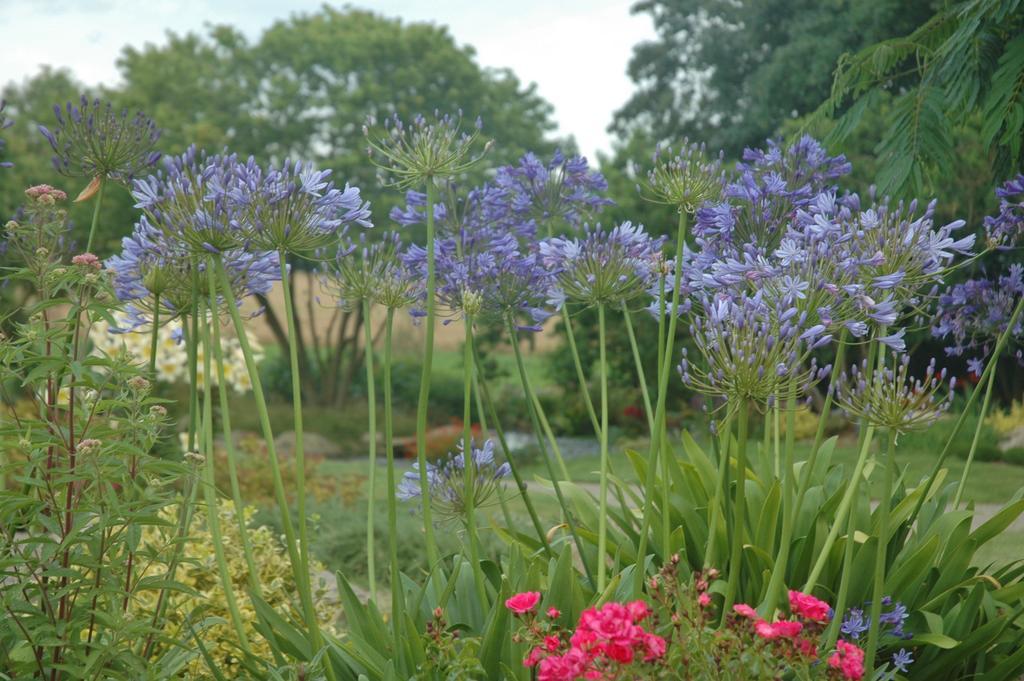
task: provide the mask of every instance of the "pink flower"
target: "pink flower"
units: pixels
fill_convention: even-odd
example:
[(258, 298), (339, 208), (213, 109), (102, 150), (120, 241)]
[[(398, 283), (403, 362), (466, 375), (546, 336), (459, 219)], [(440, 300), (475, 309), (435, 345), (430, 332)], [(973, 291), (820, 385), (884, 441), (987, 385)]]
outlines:
[(776, 634), (784, 638), (795, 639), (801, 632), (803, 628), (803, 624), (796, 621), (781, 620), (772, 624), (773, 629), (775, 630)]
[(711, 602), (711, 598), (709, 594), (705, 592), (700, 594), (698, 598), (698, 602), (701, 607), (707, 607)]
[(539, 646), (533, 648), (523, 662), (524, 667), (532, 668), (545, 658), (545, 652), (543, 648)]
[(627, 604), (627, 610), (633, 621), (636, 622), (642, 621), (650, 615), (651, 611), (650, 607), (643, 600), (636, 600)]
[(815, 643), (809, 639), (805, 638), (798, 638), (793, 642), (800, 654), (807, 658), (813, 659), (817, 657), (817, 649)]
[(758, 616), (757, 612), (750, 606), (746, 604), (737, 604), (733, 606), (733, 611), (740, 616), (751, 619), (756, 619)]
[(540, 601), (541, 597), (540, 592), (524, 592), (515, 595), (506, 600), (505, 604), (508, 609), (517, 614), (523, 614), (534, 611)]
[(755, 633), (760, 637), (766, 640), (773, 640), (779, 637), (779, 634), (771, 624), (764, 620), (760, 619), (755, 622), (754, 627)]
[(544, 658), (539, 664), (538, 681), (574, 681), (588, 672), (588, 659), (581, 650), (571, 649), (563, 655), (555, 655)]
[(836, 644), (836, 651), (828, 659), (829, 666), (840, 671), (842, 678), (852, 681), (858, 681), (864, 677), (864, 651), (858, 647), (840, 639)]
[(91, 253), (83, 253), (72, 257), (71, 264), (89, 267), (95, 269), (101, 269), (101, 264), (99, 258), (95, 255)]
[(545, 647), (548, 651), (552, 652), (556, 651), (561, 646), (561, 640), (558, 636), (550, 635), (545, 637)]
[(646, 652), (643, 660), (649, 662), (663, 657), (667, 648), (666, 640), (662, 637), (654, 634), (647, 633), (644, 637), (644, 644), (646, 648)]
[(815, 622), (824, 623), (829, 621), (831, 609), (829, 605), (823, 601), (811, 595), (796, 591), (791, 590), (789, 593), (790, 608), (793, 614)]
[(547, 611), (547, 616), (552, 619), (556, 619), (560, 617), (561, 613), (558, 609), (554, 607), (550, 607)]

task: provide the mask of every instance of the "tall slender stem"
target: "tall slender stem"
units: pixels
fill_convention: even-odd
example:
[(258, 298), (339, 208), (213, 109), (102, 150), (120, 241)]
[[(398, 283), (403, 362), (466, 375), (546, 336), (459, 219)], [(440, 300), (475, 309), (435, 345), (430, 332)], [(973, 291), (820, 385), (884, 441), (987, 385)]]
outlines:
[(366, 545), (367, 551), (367, 567), (370, 595), (373, 601), (377, 600), (375, 548), (375, 528), (376, 472), (377, 465), (376, 456), (377, 430), (376, 417), (376, 391), (375, 387), (373, 338), (371, 320), (371, 305), (369, 299), (363, 299), (364, 333), (364, 358), (367, 386), (368, 426), (367, 529)]
[(631, 314), (625, 301), (622, 302), (622, 310), (626, 324), (627, 332), (641, 390), (649, 430), (649, 434), (652, 434), (655, 427), (653, 413), (644, 369), (641, 360), (632, 321)]
[[(958, 508), (961, 502), (968, 477), (977, 449), (985, 419), (987, 415), (995, 382), (991, 377), (986, 384), (985, 393), (971, 445), (955, 494), (953, 502), (953, 509)], [(998, 358), (993, 358), (993, 362)]]
[[(262, 589), (258, 571), (253, 554), (251, 542), (245, 517), (245, 507), (242, 499), (237, 469), (237, 458), (233, 439), (221, 337), (220, 322), (218, 316), (214, 315), (211, 320), (213, 332), (211, 348), (207, 348), (205, 355), (212, 352), (215, 361), (219, 386), (218, 391), (221, 421), (233, 504), (242, 544), (243, 554), (249, 574), (247, 576), (250, 589), (258, 596), (262, 597)], [(207, 269), (210, 297), (210, 310), (217, 310), (216, 281), (212, 267)]]
[(422, 511), (428, 563), (434, 566), (439, 560), (439, 554), (436, 542), (432, 517), (431, 499), (427, 474), (427, 453), (426, 430), (434, 345), (435, 325), (435, 314), (436, 268), (434, 210), (437, 189), (432, 178), (428, 178), (426, 189), (426, 219), (427, 235), (426, 240), (427, 270), (425, 336), (423, 360), (417, 407), (416, 434), (418, 470), (420, 478)]
[(93, 213), (88, 239), (87, 238), (86, 252), (91, 253), (95, 233), (97, 225), (104, 194), (106, 182), (104, 177), (99, 177), (99, 186)]
[(482, 368), (482, 363), (476, 351), (474, 343), (473, 354), (482, 398), (507, 461), (511, 472), (539, 540), (548, 556), (552, 558), (553, 554), (545, 532), (528, 492), (526, 483), (522, 478), (514, 458), (508, 445), (499, 419), (496, 412)]
[(512, 344), (520, 377), (524, 390), (528, 409), (535, 435), (549, 474), (560, 507), (589, 581), (592, 585), (596, 585), (584, 553), (582, 543), (576, 528), (575, 521), (569, 509), (561, 489), (561, 485), (556, 474), (542, 436), (540, 423), (534, 399), (534, 394), (528, 378), (513, 320), (507, 319), (506, 324), (511, 344)]
[(222, 588), (232, 624), (238, 637), (240, 645), (245, 652), (251, 654), (251, 649), (236, 599), (224, 550), (223, 536), (221, 532), (219, 510), (214, 473), (215, 467), (213, 438), (211, 342), (210, 325), (215, 322), (215, 316), (213, 320), (208, 318), (203, 325), (204, 366), (203, 381), (203, 440), (204, 468), (203, 485), (208, 525)]
[[(569, 313), (567, 307), (563, 304), (562, 311), (563, 322), (569, 347), (585, 407), (592, 424), (595, 434), (601, 430), (597, 414), (589, 391), (587, 378), (583, 369)], [(569, 479), (566, 471), (565, 478)]]
[(597, 588), (598, 592), (603, 592), (606, 580), (607, 560), (607, 500), (608, 478), (608, 403), (605, 314), (604, 304), (598, 304), (599, 353), (600, 407), (600, 475), (598, 545), (598, 561)]
[(482, 570), (480, 564), (480, 550), (477, 532), (476, 510), (475, 506), (477, 467), (473, 454), (472, 431), (472, 381), (473, 373), (472, 316), (467, 314), (464, 319), (463, 376), (464, 389), (463, 398), (463, 432), (464, 496), (465, 516), (471, 565), (479, 600), (482, 608), (486, 612), (488, 608), (487, 593)]
[(393, 439), (392, 378), (391, 372), (392, 363), (394, 308), (388, 307), (386, 316), (383, 363), (384, 423), (388, 512), (388, 540), (392, 605), (392, 623), (395, 655), (399, 657), (402, 646), (402, 632), (404, 624), (404, 593), (398, 559), (397, 492)]
[[(301, 379), (298, 358), (297, 326), (293, 306), (286, 250), (282, 248), (279, 253), (279, 261), (286, 320), (287, 324), (292, 394), (294, 445), (294, 465), (296, 480), (296, 493), (299, 555), (300, 567), (307, 590), (309, 589), (309, 544), (308, 540), (305, 477), (306, 472), (301, 390)], [(315, 622), (315, 611), (306, 614)]]
[[(645, 496), (642, 525), (639, 542), (635, 572), (636, 588), (638, 594), (643, 582), (646, 560), (646, 552), (651, 525), (659, 456), (661, 452), (666, 420), (665, 416), (668, 384), (668, 377), (671, 372), (671, 365), (678, 315), (683, 256), (687, 226), (687, 213), (680, 208), (679, 215), (675, 259), (674, 264), (672, 301), (666, 336), (663, 344), (664, 352), (658, 351), (663, 361), (658, 368), (658, 390), (654, 421), (655, 427), (652, 434), (647, 465), (647, 472), (644, 486)], [(664, 312), (664, 280), (662, 286), (661, 306)], [(662, 523), (667, 523), (668, 507), (661, 510), (665, 518)]]
[[(226, 300), (226, 306), (231, 316), (252, 385), (254, 398), (271, 468), (276, 500), (281, 512), (285, 542), (312, 646), (316, 651), (322, 647), (322, 639), (313, 604), (308, 571), (304, 572), (281, 473), (279, 460), (260, 375), (228, 275), (220, 258), (216, 258), (214, 262), (221, 292)], [(329, 678), (333, 678), (333, 667), (326, 663), (325, 668)]]
[[(769, 582), (764, 602), (760, 608), (762, 616), (770, 618), (778, 602), (784, 588), (795, 519), (791, 506), (794, 499), (795, 485), (793, 464), (795, 443), (796, 385), (791, 380), (788, 390), (786, 413), (785, 463), (780, 469), (778, 453), (775, 458), (777, 470), (776, 477), (783, 476), (783, 510), (782, 525), (779, 549)], [(776, 451), (778, 452), (779, 411), (777, 405), (773, 410), (776, 434)]]
[(722, 613), (730, 613), (736, 598), (742, 571), (742, 555), (744, 532), (746, 521), (746, 497), (745, 493), (747, 465), (747, 448), (749, 409), (749, 403), (744, 399), (739, 402), (737, 417), (737, 457), (736, 486), (734, 508), (733, 534), (731, 538), (730, 557), (728, 567), (728, 578)]
[(878, 543), (876, 551), (868, 636), (868, 642), (865, 660), (865, 677), (871, 679), (873, 675), (881, 627), (880, 617), (885, 586), (886, 558), (889, 533), (889, 522), (895, 464), (894, 460), (895, 450), (896, 431), (890, 428), (886, 458), (884, 462), (883, 491), (879, 500), (877, 530)]
[(720, 445), (719, 450), (717, 479), (718, 483), (715, 487), (715, 492), (708, 509), (708, 537), (703, 564), (704, 568), (714, 567), (715, 561), (715, 554), (718, 520), (721, 510), (723, 496), (725, 492), (728, 472), (731, 443), (732, 418), (733, 414), (731, 410), (727, 413), (719, 432)]
[(150, 380), (155, 382), (156, 378), (156, 368), (159, 333), (159, 318), (160, 308), (159, 295), (154, 298), (154, 306), (151, 332), (150, 353), (149, 363), (148, 367)]

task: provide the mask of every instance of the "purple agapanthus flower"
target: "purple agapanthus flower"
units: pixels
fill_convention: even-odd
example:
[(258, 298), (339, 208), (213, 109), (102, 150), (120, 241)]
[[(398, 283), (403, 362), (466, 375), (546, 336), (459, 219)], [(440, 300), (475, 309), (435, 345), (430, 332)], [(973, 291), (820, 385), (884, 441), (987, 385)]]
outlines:
[(359, 189), (346, 184), (344, 189), (336, 187), (331, 180), (332, 171), (317, 169), (312, 163), (295, 161), (265, 168), (250, 157), (246, 163), (237, 165), (231, 188), (226, 193), (226, 200), (237, 212), (250, 244), (260, 250), (310, 251), (340, 240), (352, 224), (366, 229), (372, 227), (369, 204), (361, 199)]
[(996, 216), (987, 216), (984, 221), (984, 225), (989, 243), (995, 246), (1006, 248), (1016, 245), (1024, 232), (1024, 174), (1019, 174), (1014, 178), (1009, 180), (995, 191), (999, 204)]
[(40, 124), (39, 129), (54, 150), (53, 165), (60, 174), (73, 177), (110, 178), (125, 182), (148, 171), (160, 159), (160, 153), (154, 149), (161, 133), (153, 121), (140, 111), (130, 117), (127, 109), (115, 110), (111, 102), (105, 102), (82, 95), (78, 105), (69, 102), (63, 107), (56, 105), (54, 109), (57, 124), (52, 130)]
[[(451, 519), (462, 518), (467, 505), (465, 478), (466, 464), (461, 441), (457, 451), (440, 460), (426, 463), (427, 484), (433, 507), (440, 517)], [(471, 445), (471, 460), (473, 479), (472, 489), (474, 508), (480, 508), (496, 502), (503, 479), (511, 474), (510, 464), (496, 462), (493, 440), (487, 439), (479, 449)], [(396, 494), (398, 498), (407, 501), (419, 498), (423, 492), (418, 464), (414, 463), (411, 470), (406, 472), (398, 484)]]
[[(981, 359), (987, 357), (996, 341), (1008, 327), (1017, 301), (1024, 292), (1024, 268), (1016, 263), (1010, 266), (1008, 273), (995, 279), (971, 279), (948, 288), (938, 296), (938, 312), (931, 329), (934, 336), (948, 340), (946, 351), (949, 356), (973, 355), (970, 370), (980, 376), (982, 366)], [(1024, 333), (1024, 321), (1018, 320), (1011, 332), (1012, 338), (1019, 339)]]
[(567, 300), (588, 305), (618, 305), (643, 295), (657, 279), (662, 259), (661, 248), (665, 238), (652, 238), (642, 226), (625, 222), (610, 230), (603, 230), (598, 227), (586, 229), (582, 239), (555, 237), (541, 241), (539, 248), (542, 263), (549, 269), (558, 273), (559, 291), (554, 301), (558, 306)]

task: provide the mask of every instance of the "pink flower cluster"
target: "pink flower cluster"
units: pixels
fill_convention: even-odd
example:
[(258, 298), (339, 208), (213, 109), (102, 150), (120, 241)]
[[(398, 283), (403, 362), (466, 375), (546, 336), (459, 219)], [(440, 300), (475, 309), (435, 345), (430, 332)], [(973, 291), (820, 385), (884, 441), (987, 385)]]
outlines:
[(25, 190), (25, 194), (29, 198), (42, 203), (52, 204), (56, 201), (63, 201), (67, 199), (66, 193), (47, 184), (41, 184), (29, 188)]
[[(752, 621), (755, 635), (778, 646), (778, 652), (784, 656), (796, 655), (809, 660), (817, 657), (816, 637), (831, 618), (831, 608), (827, 603), (811, 595), (795, 591), (789, 591), (790, 612), (796, 619), (781, 619), (771, 623), (762, 619), (751, 606), (744, 604), (735, 605), (733, 609), (736, 614)], [(864, 675), (864, 652), (855, 645), (839, 640), (835, 651), (828, 659), (829, 667), (839, 671), (844, 680), (859, 681)]]
[[(526, 639), (535, 644), (524, 660), (524, 666), (537, 667), (538, 681), (573, 681), (580, 678), (589, 680), (615, 678), (617, 671), (634, 663), (654, 663), (665, 655), (667, 644), (665, 639), (644, 629), (640, 623), (650, 617), (652, 611), (646, 602), (639, 600), (626, 603), (610, 602), (599, 608), (590, 608), (582, 613), (575, 631), (568, 637), (556, 628), (550, 626), (540, 627), (533, 617), (541, 598), (538, 592), (525, 592), (506, 599), (506, 607), (527, 622)], [(550, 607), (546, 614), (553, 620), (562, 614), (556, 609)]]
[(72, 257), (72, 264), (94, 269), (101, 269), (102, 265), (98, 257), (91, 253), (86, 252), (86, 253), (76, 255)]
[(858, 681), (864, 676), (864, 662), (865, 652), (857, 646), (840, 639), (836, 645), (836, 650), (828, 659), (828, 665), (841, 673), (843, 679)]

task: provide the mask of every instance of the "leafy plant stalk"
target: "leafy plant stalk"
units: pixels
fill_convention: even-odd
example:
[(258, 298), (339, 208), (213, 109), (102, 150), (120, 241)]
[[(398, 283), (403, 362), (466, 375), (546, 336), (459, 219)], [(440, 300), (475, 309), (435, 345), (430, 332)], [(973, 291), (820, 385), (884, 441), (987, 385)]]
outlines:
[(371, 599), (377, 600), (375, 542), (376, 469), (377, 465), (376, 454), (377, 434), (376, 411), (376, 387), (375, 387), (373, 338), (371, 320), (373, 316), (369, 299), (363, 299), (364, 333), (364, 360), (367, 384), (368, 430), (367, 518), (366, 523), (367, 572)]

